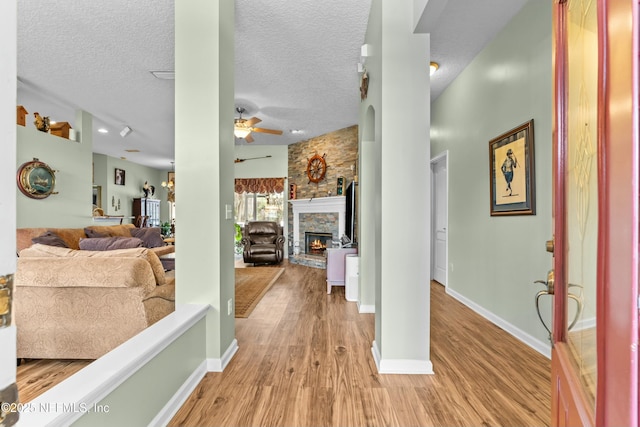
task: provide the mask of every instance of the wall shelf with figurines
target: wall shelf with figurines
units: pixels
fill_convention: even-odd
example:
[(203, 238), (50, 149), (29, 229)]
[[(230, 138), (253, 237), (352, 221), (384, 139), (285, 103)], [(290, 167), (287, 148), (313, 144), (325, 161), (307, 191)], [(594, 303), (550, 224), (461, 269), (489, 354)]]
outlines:
[[(38, 112), (34, 112), (34, 125), (37, 130), (56, 136), (76, 141), (76, 134), (71, 125), (67, 122), (51, 122), (49, 116), (41, 116)], [(16, 112), (17, 125), (26, 126), (28, 112), (24, 106), (18, 104)]]

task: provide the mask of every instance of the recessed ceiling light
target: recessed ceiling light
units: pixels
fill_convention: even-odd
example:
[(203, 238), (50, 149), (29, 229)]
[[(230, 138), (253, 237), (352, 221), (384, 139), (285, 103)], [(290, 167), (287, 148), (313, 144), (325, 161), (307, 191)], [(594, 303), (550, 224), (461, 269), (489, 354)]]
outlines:
[(168, 80), (174, 80), (175, 78), (175, 71), (150, 71), (153, 76), (159, 79)]
[(439, 68), (439, 64), (436, 62), (430, 62), (430, 76), (434, 74), (438, 69)]
[(299, 129), (290, 129), (290, 133), (295, 134), (300, 134), (304, 133), (304, 131)]
[(125, 149), (125, 151), (131, 153), (136, 153), (141, 151), (137, 149), (136, 149)]
[(103, 133), (104, 134), (108, 133), (108, 130), (104, 128), (99, 128), (98, 131), (99, 133)]

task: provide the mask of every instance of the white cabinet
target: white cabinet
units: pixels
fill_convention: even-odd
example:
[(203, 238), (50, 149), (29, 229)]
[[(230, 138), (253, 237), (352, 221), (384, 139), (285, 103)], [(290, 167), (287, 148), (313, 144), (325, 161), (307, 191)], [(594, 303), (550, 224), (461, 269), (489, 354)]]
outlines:
[(347, 254), (345, 260), (345, 297), (347, 301), (358, 301), (359, 293), (359, 256), (356, 254)]
[(346, 263), (345, 259), (348, 254), (357, 254), (357, 248), (326, 248), (327, 266), (327, 293), (330, 294), (332, 286), (345, 286), (345, 269)]

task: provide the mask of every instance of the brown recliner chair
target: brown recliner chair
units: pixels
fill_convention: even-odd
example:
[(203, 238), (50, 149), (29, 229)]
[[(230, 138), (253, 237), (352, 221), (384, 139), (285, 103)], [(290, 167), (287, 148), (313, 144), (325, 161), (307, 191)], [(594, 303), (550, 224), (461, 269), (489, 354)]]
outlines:
[(243, 235), (241, 242), (243, 246), (243, 259), (245, 263), (280, 263), (283, 259), (285, 239), (283, 235), (282, 227), (275, 222), (269, 221), (255, 221), (245, 224)]

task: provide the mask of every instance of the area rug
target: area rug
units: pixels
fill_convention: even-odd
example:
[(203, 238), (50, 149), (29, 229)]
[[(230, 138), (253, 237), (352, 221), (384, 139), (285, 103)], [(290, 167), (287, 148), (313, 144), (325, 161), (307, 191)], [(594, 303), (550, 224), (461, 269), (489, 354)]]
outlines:
[(284, 272), (284, 268), (264, 267), (248, 267), (244, 268), (235, 268), (235, 318), (247, 318), (264, 295), (280, 276)]

